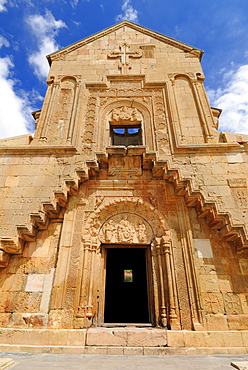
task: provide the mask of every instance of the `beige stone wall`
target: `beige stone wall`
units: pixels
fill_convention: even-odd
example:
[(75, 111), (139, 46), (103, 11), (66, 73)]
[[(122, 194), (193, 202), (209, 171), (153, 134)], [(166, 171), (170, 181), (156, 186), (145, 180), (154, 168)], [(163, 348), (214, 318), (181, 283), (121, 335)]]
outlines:
[[(144, 76), (143, 84), (136, 84), (136, 90), (140, 89), (142, 85), (154, 87), (154, 82), (161, 82), (161, 94), (160, 120), (167, 119), (179, 136), (178, 140), (184, 143), (200, 143), (208, 141), (216, 141), (216, 129), (213, 117), (202, 84), (204, 78), (199, 59), (199, 53), (194, 54), (179, 47), (157, 39), (153, 34), (149, 36), (129, 27), (124, 26), (120, 28), (71, 51), (52, 58), (52, 64), (48, 79), (49, 85), (33, 144), (45, 139), (47, 143), (64, 144), (72, 141), (76, 146), (80, 148), (80, 137), (82, 141), (87, 134), (87, 114), (94, 120), (99, 111), (99, 105), (104, 104), (99, 101), (99, 91), (96, 98), (91, 96), (89, 89), (91, 83), (97, 84), (93, 89), (106, 87), (120, 89), (119, 94), (126, 98), (133, 95), (134, 85), (126, 83), (122, 84), (110, 83), (108, 76), (129, 75)], [(154, 104), (155, 97), (150, 89), (150, 94), (141, 93), (142, 99), (152, 99)], [(94, 145), (96, 140), (93, 133), (93, 139)], [(115, 97), (117, 93), (113, 91)], [(148, 46), (150, 50), (146, 50)]]
[[(41, 112), (36, 113), (37, 130), (33, 138), (28, 135), (0, 142), (0, 267), (0, 283), (1, 287), (0, 318), (1, 326), (67, 328), (78, 328), (101, 325), (104, 303), (104, 279), (103, 270), (104, 252), (101, 248), (101, 227), (111, 215), (119, 220), (124, 211), (130, 214), (129, 221), (142, 216), (150, 226), (154, 237), (150, 249), (152, 320), (154, 325), (168, 325), (176, 329), (235, 330), (247, 329), (247, 252), (248, 242), (247, 189), (248, 171), (247, 136), (217, 132), (217, 110), (211, 110), (203, 86), (203, 75), (199, 59), (200, 51), (137, 26), (131, 26), (124, 22), (122, 26), (114, 28), (64, 49), (50, 56), (52, 63), (48, 79), (48, 89)], [(111, 146), (110, 129), (119, 120), (113, 117), (113, 112), (128, 112), (124, 122), (132, 127), (134, 120), (141, 128), (143, 145), (129, 148)]]
[(0, 309), (1, 327), (11, 326), (16, 327), (46, 327), (48, 324), (48, 315), (50, 302), (50, 298), (53, 284), (54, 272), (56, 265), (58, 242), (60, 236), (61, 222), (51, 223), (46, 231), (40, 232), (36, 242), (26, 243), (26, 246), (21, 256), (13, 255), (11, 257), (8, 266), (1, 271), (0, 280), (1, 278)]

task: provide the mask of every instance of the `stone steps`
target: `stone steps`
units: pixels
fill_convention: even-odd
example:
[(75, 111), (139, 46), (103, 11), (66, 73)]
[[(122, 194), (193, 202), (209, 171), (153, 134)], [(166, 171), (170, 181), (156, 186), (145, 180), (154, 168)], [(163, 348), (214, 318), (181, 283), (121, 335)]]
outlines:
[(64, 346), (24, 345), (26, 344), (20, 345), (0, 344), (0, 352), (37, 353), (69, 354), (101, 355), (122, 355), (129, 356), (133, 355), (142, 356), (154, 356), (177, 355), (198, 355), (243, 354), (248, 354), (248, 347), (225, 347), (227, 348), (219, 347), (123, 347), (107, 346)]
[(125, 355), (186, 355), (215, 354), (244, 354), (248, 353), (248, 331), (173, 331), (156, 328), (136, 328), (132, 327), (116, 328), (109, 328), (97, 327), (99, 328), (81, 329), (18, 329), (4, 328), (0, 329), (0, 351), (15, 352), (27, 352), (38, 353), (42, 352), (53, 353), (102, 354)]

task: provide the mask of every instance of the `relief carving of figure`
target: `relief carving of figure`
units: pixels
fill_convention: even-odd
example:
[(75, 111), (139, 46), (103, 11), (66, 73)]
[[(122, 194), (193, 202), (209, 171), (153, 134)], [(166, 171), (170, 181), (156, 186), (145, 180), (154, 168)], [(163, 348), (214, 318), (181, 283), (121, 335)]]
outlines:
[(128, 220), (126, 215), (125, 217), (116, 221), (112, 219), (107, 222), (104, 226), (101, 233), (102, 237), (101, 236), (102, 242), (109, 243), (146, 243), (150, 238), (147, 232), (148, 231), (146, 225), (140, 220)]
[(138, 238), (140, 242), (142, 242), (146, 241), (146, 236), (147, 238), (146, 232), (146, 228), (144, 224), (140, 223), (138, 226)]
[(132, 224), (131, 225), (127, 219), (124, 220), (123, 218), (118, 226), (118, 236), (119, 242), (133, 242), (133, 238), (135, 231), (135, 230)]
[(113, 220), (110, 220), (108, 224), (106, 225), (105, 230), (105, 241), (108, 242), (114, 243), (118, 241), (117, 238), (117, 227), (114, 222)]
[(111, 117), (113, 121), (135, 121), (140, 120), (140, 115), (137, 109), (135, 108), (124, 106), (122, 107), (120, 107), (113, 109)]

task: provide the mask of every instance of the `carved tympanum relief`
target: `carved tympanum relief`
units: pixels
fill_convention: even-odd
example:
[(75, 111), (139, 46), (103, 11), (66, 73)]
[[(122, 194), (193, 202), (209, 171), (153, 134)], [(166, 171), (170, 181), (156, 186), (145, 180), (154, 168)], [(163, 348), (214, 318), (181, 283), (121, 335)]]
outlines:
[(124, 213), (114, 216), (105, 222), (101, 229), (100, 234), (100, 241), (103, 243), (142, 244), (150, 244), (153, 237), (153, 233), (151, 227), (145, 220), (134, 214)]
[(122, 107), (114, 108), (112, 111), (110, 115), (110, 120), (114, 122), (133, 121), (138, 122), (136, 121), (141, 121), (141, 115), (137, 108), (130, 107), (126, 106), (120, 106)]

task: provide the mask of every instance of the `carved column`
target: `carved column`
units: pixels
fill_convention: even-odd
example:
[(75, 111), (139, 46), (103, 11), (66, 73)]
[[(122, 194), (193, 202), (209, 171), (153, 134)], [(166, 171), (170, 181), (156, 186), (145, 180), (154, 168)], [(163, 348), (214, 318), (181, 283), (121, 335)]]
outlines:
[(46, 112), (43, 122), (43, 125), (39, 141), (46, 141), (47, 139), (47, 132), (49, 125), (51, 117), (51, 112), (54, 106), (54, 101), (57, 94), (56, 93), (58, 89), (59, 85), (59, 83), (54, 81), (53, 79), (49, 79), (51, 80), (47, 81), (49, 87), (48, 88), (48, 94), (49, 103)]
[(77, 82), (76, 87), (74, 94), (73, 105), (69, 122), (68, 133), (67, 138), (67, 142), (70, 143), (72, 142), (72, 138), (74, 130), (76, 117), (76, 113), (78, 104), (79, 90), (80, 84), (81, 83)]
[(97, 239), (96, 237), (92, 238), (90, 253), (91, 255), (91, 263), (89, 267), (90, 268), (89, 275), (89, 290), (87, 307), (87, 311), (86, 315), (87, 319), (92, 320), (94, 316), (96, 311), (95, 298), (95, 291), (94, 291), (96, 275), (95, 272), (96, 259), (97, 245)]
[(193, 329), (199, 330), (203, 323), (203, 312), (197, 272), (194, 259), (194, 248), (190, 222), (187, 216), (186, 218), (187, 210), (185, 206), (180, 209), (183, 216), (183, 220), (179, 217), (180, 226), (181, 230), (181, 235), (182, 251), (187, 282), (189, 292), (189, 296), (191, 313), (192, 325), (191, 323)]
[(216, 128), (216, 124), (211, 110), (206, 92), (203, 83), (204, 79), (199, 77), (198, 76), (197, 88), (197, 92), (199, 96), (199, 99), (201, 103), (202, 109), (204, 113), (205, 118), (207, 127), (208, 127), (209, 137), (209, 141), (211, 142), (216, 141), (218, 136), (218, 132)]
[(163, 236), (161, 239), (161, 246), (162, 256), (164, 260), (166, 267), (167, 282), (168, 300), (168, 318), (169, 324), (171, 329), (181, 329), (180, 324), (178, 319), (177, 310), (177, 294), (176, 287), (175, 272), (175, 268), (173, 260), (171, 244), (171, 239), (167, 236)]
[(199, 82), (196, 80), (194, 80), (190, 79), (190, 80), (192, 83), (193, 90), (196, 101), (196, 103), (200, 117), (201, 122), (205, 136), (206, 143), (212, 140), (212, 136), (207, 123), (207, 119), (201, 99), (199, 92)]
[(76, 315), (76, 317), (80, 318), (84, 318), (84, 326), (88, 327), (91, 326), (93, 317), (95, 315), (96, 307), (95, 298), (96, 300), (95, 293), (95, 278), (96, 280), (95, 271), (96, 260), (97, 242), (97, 238), (91, 238), (93, 239), (84, 240), (84, 249), (82, 273), (81, 280), (81, 287), (79, 301), (78, 309)]
[(155, 324), (157, 325), (161, 325), (165, 327), (167, 326), (167, 322), (166, 307), (164, 302), (164, 306), (160, 303), (162, 302), (161, 293), (161, 282), (160, 284), (161, 279), (159, 271), (159, 266), (157, 253), (157, 249), (158, 241), (155, 239), (151, 244), (151, 251), (152, 265), (153, 279), (154, 289), (155, 319)]
[[(183, 133), (182, 127), (179, 116), (177, 106), (176, 99), (175, 86), (175, 82), (174, 75), (172, 76), (170, 75), (171, 87), (171, 88), (167, 89), (172, 91), (168, 91), (167, 95), (169, 111), (170, 111), (171, 120), (173, 128), (175, 138), (178, 145), (182, 143), (183, 144), (185, 140), (185, 137)], [(178, 140), (178, 136), (177, 132), (179, 132), (179, 139), (181, 140)]]
[(87, 310), (86, 306), (87, 306), (88, 289), (89, 283), (89, 261), (91, 245), (91, 240), (83, 240), (83, 249), (84, 249), (82, 265), (81, 286), (79, 298), (78, 313), (77, 311), (76, 317), (83, 318), (87, 317), (86, 316)]
[(166, 283), (165, 266), (162, 253), (161, 244), (161, 239), (157, 237), (156, 244), (156, 249), (158, 261), (159, 276), (160, 284), (161, 297), (160, 308), (160, 313), (162, 326), (166, 327), (169, 323), (168, 318), (168, 304), (166, 301), (166, 293), (165, 289)]

